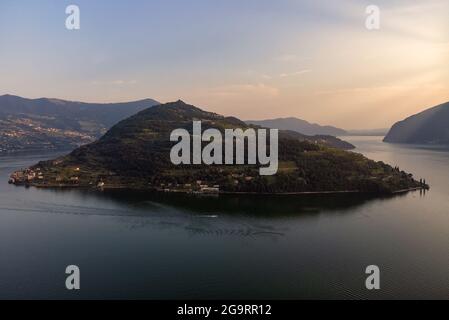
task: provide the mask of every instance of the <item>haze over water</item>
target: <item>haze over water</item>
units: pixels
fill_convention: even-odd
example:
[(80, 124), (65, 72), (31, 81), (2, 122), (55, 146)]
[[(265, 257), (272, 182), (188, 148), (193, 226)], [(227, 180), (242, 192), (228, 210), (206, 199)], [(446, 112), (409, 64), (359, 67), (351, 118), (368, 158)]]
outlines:
[[(0, 156), (0, 298), (151, 298), (156, 299), (179, 298), (275, 298), (279, 299), (320, 298), (447, 298), (449, 294), (449, 169), (449, 149), (383, 144), (380, 137), (351, 137), (345, 139), (357, 146), (356, 150), (375, 160), (381, 160), (414, 174), (416, 178), (425, 178), (432, 188), (428, 193), (414, 192), (395, 197), (375, 198), (359, 195), (336, 195), (281, 197), (244, 197), (196, 198), (183, 196), (138, 194), (131, 192), (117, 192), (95, 193), (76, 190), (64, 191), (16, 187), (7, 184), (7, 177), (14, 170), (33, 164), (42, 159), (54, 158), (56, 154)], [(381, 290), (373, 293), (365, 289), (365, 267), (373, 263), (381, 268)], [(72, 263), (81, 268), (81, 291), (70, 292), (65, 289), (65, 267)]]

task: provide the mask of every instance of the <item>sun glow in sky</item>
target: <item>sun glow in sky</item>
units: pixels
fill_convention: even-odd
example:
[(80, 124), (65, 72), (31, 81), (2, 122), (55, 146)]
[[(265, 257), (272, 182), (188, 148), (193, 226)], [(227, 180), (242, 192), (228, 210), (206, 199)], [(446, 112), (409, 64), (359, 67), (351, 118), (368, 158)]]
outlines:
[[(366, 128), (386, 128), (396, 121), (427, 108), (449, 100), (449, 0), (373, 0), (369, 1), (355, 0), (329, 1), (319, 0), (236, 0), (217, 1), (203, 0), (94, 1), (82, 0), (63, 1), (1, 0), (0, 8), (0, 94), (13, 94), (33, 98), (44, 96), (92, 102), (113, 102), (152, 98), (164, 102), (181, 99), (208, 110), (245, 119), (257, 119), (294, 116), (310, 121), (351, 129)], [(81, 9), (81, 31), (70, 31), (65, 28), (65, 7), (76, 3)], [(376, 4), (381, 12), (380, 30), (369, 30), (365, 28), (366, 6)]]

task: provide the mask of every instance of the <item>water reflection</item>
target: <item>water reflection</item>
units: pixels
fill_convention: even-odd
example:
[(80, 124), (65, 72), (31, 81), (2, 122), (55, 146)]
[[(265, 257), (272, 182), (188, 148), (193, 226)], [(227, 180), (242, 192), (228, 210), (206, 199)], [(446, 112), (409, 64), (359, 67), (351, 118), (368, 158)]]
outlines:
[[(45, 192), (52, 192), (63, 196), (68, 194), (75, 195), (86, 200), (90, 198), (110, 203), (114, 203), (120, 208), (127, 208), (138, 215), (156, 213), (170, 209), (174, 212), (181, 212), (203, 218), (215, 218), (219, 216), (226, 215), (271, 218), (297, 217), (313, 215), (322, 213), (343, 212), (349, 212), (368, 203), (376, 201), (387, 201), (391, 199), (406, 196), (406, 193), (391, 195), (357, 194), (318, 194), (296, 195), (230, 195), (210, 196), (146, 192), (129, 190), (110, 190), (104, 191), (56, 189), (52, 190), (45, 190)], [(123, 212), (123, 209), (118, 209), (117, 212)], [(125, 213), (128, 217), (131, 212)]]
[(301, 223), (301, 221), (313, 220), (320, 215), (349, 215), (357, 212), (359, 208), (369, 203), (384, 202), (403, 195), (381, 197), (367, 194), (345, 194), (270, 196), (244, 195), (199, 196), (193, 195), (140, 192), (128, 190), (119, 190), (99, 191), (76, 189), (44, 189), (13, 187), (10, 192), (23, 195), (19, 201), (11, 197), (0, 205), (0, 210), (32, 214), (49, 214), (64, 215), (109, 217), (128, 230), (146, 229), (169, 234), (184, 233), (190, 237), (239, 238), (255, 239), (266, 238), (275, 240), (283, 237), (291, 231), (291, 223)]

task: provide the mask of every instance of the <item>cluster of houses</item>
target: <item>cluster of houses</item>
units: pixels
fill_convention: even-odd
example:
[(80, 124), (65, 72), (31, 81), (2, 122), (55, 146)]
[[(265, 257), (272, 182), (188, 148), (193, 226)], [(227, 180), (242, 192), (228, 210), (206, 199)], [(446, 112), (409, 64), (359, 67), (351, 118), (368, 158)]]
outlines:
[[(79, 182), (79, 178), (76, 174), (66, 178), (64, 178), (60, 176), (56, 176), (56, 182), (62, 183), (63, 182), (68, 183), (66, 182), (73, 184), (78, 184)], [(75, 168), (73, 169), (75, 172), (79, 172), (80, 170), (80, 168)], [(54, 164), (56, 162), (55, 160)]]
[[(36, 168), (34, 169), (27, 169), (19, 171), (12, 173), (9, 179), (10, 184), (22, 185), (26, 185), (32, 183), (37, 183), (43, 186), (72, 186), (79, 185), (81, 179), (75, 174), (69, 177), (65, 177), (59, 176), (53, 177), (54, 184), (48, 181), (44, 181), (44, 175), (40, 168)], [(101, 180), (95, 184), (92, 182), (89, 184), (95, 186), (98, 188), (103, 188), (106, 184)], [(74, 168), (74, 172), (79, 172), (81, 168)]]
[(195, 184), (188, 183), (186, 184), (174, 184), (170, 183), (166, 184), (162, 183), (161, 182), (159, 191), (170, 192), (183, 192), (199, 194), (218, 194), (220, 191), (220, 185), (214, 185), (210, 186), (199, 179)]
[(11, 175), (9, 181), (10, 184), (25, 184), (33, 181), (37, 179), (38, 180), (44, 180), (44, 176), (40, 168), (36, 168), (35, 170), (31, 169), (26, 169), (21, 171), (17, 171), (12, 174)]
[[(220, 194), (220, 185), (214, 184), (208, 184), (206, 181), (198, 180), (194, 183), (179, 184), (173, 183), (161, 183), (157, 188), (158, 191), (169, 192), (177, 193), (176, 192), (182, 193), (205, 194)], [(238, 180), (242, 180), (246, 182), (252, 181), (254, 178), (250, 176), (247, 176), (243, 174), (232, 174), (231, 176), (235, 185), (237, 185), (241, 182)]]

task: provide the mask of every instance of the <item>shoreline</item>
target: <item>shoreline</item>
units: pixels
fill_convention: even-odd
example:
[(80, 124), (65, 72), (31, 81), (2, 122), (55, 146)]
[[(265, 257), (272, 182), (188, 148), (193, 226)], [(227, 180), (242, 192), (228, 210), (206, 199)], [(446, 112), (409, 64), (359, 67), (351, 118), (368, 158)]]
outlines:
[(415, 187), (393, 191), (388, 193), (370, 192), (357, 190), (323, 191), (312, 191), (290, 192), (283, 192), (279, 193), (273, 192), (272, 193), (266, 192), (244, 192), (224, 191), (220, 191), (216, 193), (196, 192), (178, 190), (169, 192), (153, 188), (137, 187), (126, 186), (124, 185), (96, 187), (90, 186), (82, 186), (58, 184), (52, 185), (26, 184), (16, 184), (16, 186), (33, 187), (40, 189), (77, 189), (97, 191), (120, 190), (140, 191), (144, 191), (156, 193), (177, 194), (206, 195), (255, 195), (259, 196), (266, 195), (282, 195), (286, 196), (291, 195), (314, 195), (337, 194), (375, 194), (382, 195), (406, 193), (414, 191), (423, 190), (427, 191), (430, 190), (430, 186), (425, 186)]

